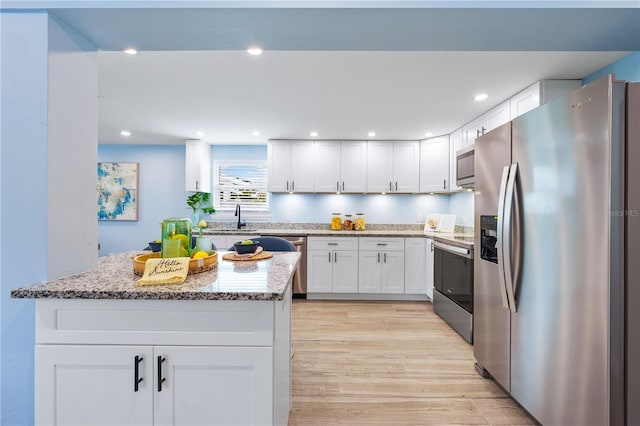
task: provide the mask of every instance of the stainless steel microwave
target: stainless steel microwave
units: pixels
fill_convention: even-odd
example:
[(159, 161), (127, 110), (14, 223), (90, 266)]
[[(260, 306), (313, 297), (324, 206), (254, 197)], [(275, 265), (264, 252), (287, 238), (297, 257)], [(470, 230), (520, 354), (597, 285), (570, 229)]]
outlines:
[(465, 188), (474, 188), (474, 162), (475, 146), (473, 144), (456, 152), (456, 185)]

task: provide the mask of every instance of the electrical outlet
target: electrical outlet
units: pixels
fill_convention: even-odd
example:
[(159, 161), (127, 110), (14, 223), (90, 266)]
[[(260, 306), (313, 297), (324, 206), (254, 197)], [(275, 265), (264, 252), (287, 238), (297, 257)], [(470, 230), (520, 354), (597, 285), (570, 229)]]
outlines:
[(417, 222), (419, 223), (423, 223), (425, 220), (425, 216), (423, 214), (419, 214), (417, 218)]
[(286, 215), (286, 219), (287, 221), (291, 221), (292, 219), (292, 214), (291, 212), (287, 212)]

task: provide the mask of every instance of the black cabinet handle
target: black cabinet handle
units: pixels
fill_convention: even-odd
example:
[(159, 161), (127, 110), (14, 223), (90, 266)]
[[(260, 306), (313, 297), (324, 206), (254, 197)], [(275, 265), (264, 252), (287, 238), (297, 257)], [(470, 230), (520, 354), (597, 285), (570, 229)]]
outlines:
[(380, 253), (378, 253), (377, 256), (377, 262), (380, 263)]
[(337, 263), (337, 252), (334, 252), (334, 262)]
[(331, 262), (331, 252), (329, 252), (328, 255), (328, 260), (330, 264)]
[(446, 190), (446, 179), (444, 179), (443, 182), (443, 189)]
[(390, 180), (389, 185), (389, 191), (393, 190), (392, 189), (392, 183)]
[(139, 388), (139, 384), (143, 381), (143, 377), (140, 377), (139, 367), (140, 363), (145, 359), (141, 356), (136, 355), (134, 359), (134, 392), (138, 392)]
[(197, 179), (195, 182), (196, 191), (197, 190), (199, 190), (199, 183)]
[(387, 243), (377, 243), (377, 246), (387, 246)]
[(484, 135), (486, 130), (486, 129), (483, 125), (481, 129), (481, 134)]
[(330, 242), (326, 244), (332, 246), (336, 246), (339, 244), (335, 242)]
[(286, 190), (289, 191), (289, 183), (290, 182), (286, 181)]
[(344, 192), (345, 186), (345, 184), (343, 180), (342, 185), (342, 189)]
[(292, 181), (291, 188), (292, 191), (296, 190), (295, 189), (295, 181)]
[(388, 254), (384, 253), (384, 263), (388, 262), (387, 261), (387, 255)]
[(158, 386), (157, 391), (160, 392), (162, 391), (162, 383), (166, 381), (166, 380), (167, 379), (162, 377), (162, 363), (167, 359), (159, 355), (157, 358), (157, 374)]
[(398, 188), (398, 184), (396, 180), (395, 185), (395, 189), (397, 192)]
[(336, 184), (336, 190), (339, 191), (339, 181), (337, 181)]

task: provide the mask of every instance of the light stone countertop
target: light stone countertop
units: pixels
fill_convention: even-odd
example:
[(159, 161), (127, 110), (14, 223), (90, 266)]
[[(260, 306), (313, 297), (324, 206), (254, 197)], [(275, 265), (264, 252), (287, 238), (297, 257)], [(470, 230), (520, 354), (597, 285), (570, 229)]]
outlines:
[(465, 248), (473, 249), (473, 234), (461, 232), (447, 233), (425, 231), (421, 228), (407, 226), (397, 229), (367, 229), (363, 231), (351, 231), (309, 228), (262, 228), (258, 225), (256, 228), (244, 229), (222, 229), (208, 228), (202, 231), (204, 235), (243, 235), (254, 236), (258, 235), (267, 236), (278, 236), (282, 237), (293, 236), (322, 237), (400, 237), (404, 238), (411, 237), (422, 237), (431, 238), (455, 245)]
[(225, 252), (218, 252), (218, 265), (213, 270), (197, 274), (189, 274), (183, 284), (143, 286), (135, 286), (135, 281), (140, 278), (133, 273), (132, 257), (141, 252), (133, 251), (106, 256), (98, 259), (98, 268), (91, 271), (15, 289), (11, 291), (11, 298), (60, 299), (126, 299), (159, 300), (282, 300), (300, 257), (300, 252), (274, 252), (273, 258), (257, 261), (229, 261), (221, 259)]

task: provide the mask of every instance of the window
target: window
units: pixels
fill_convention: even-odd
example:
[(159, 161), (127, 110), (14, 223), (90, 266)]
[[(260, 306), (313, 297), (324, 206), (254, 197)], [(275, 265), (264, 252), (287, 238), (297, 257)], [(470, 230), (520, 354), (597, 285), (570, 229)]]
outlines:
[(214, 161), (214, 183), (215, 187), (214, 204), (216, 210), (223, 211), (235, 210), (236, 204), (240, 204), (243, 210), (259, 212), (269, 212), (269, 196), (267, 190), (267, 161)]

